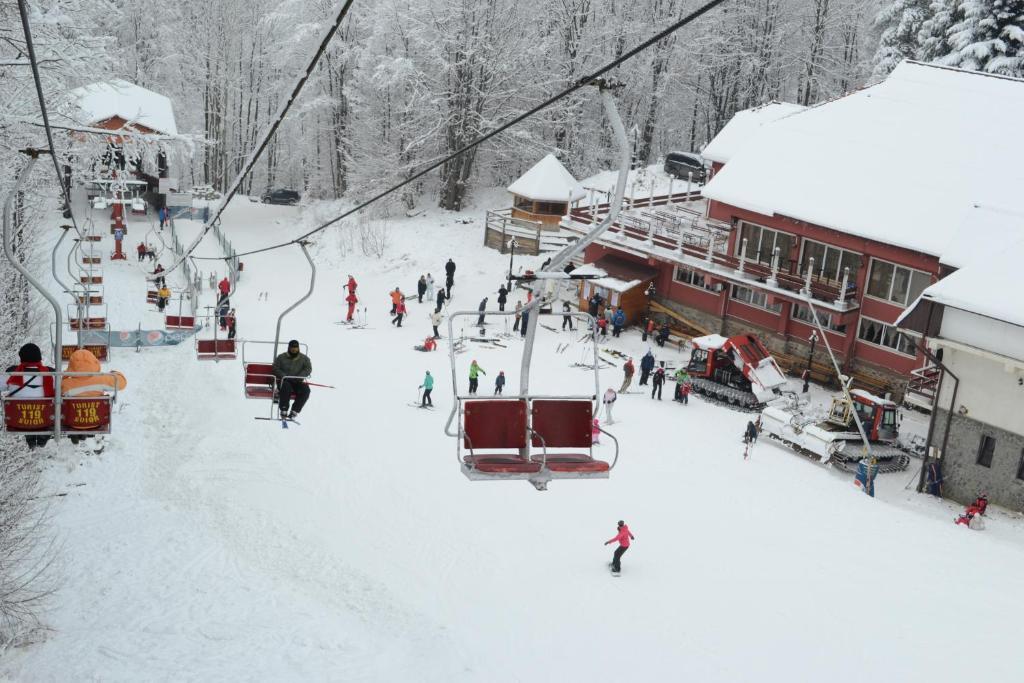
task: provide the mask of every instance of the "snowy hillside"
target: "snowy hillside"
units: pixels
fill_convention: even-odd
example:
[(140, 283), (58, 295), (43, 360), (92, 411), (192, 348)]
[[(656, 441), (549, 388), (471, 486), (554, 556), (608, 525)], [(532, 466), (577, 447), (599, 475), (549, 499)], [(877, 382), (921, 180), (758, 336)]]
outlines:
[[(388, 323), (389, 289), (415, 292), (416, 278), (429, 271), (440, 281), (449, 256), (458, 266), (451, 310), (473, 310), (502, 283), (509, 257), (482, 248), (481, 206), (459, 214), (437, 212), (391, 221), (382, 259), (364, 257), (355, 220), (321, 235), (314, 249), (318, 269), (314, 296), (285, 319), (281, 337), (308, 343), (315, 381), (337, 387), (315, 390), (296, 427), (252, 419), (271, 414), (267, 402), (243, 399), (241, 362), (199, 363), (191, 346), (115, 350), (110, 364), (128, 377), (106, 449), (97, 455), (66, 444), (44, 451), (45, 483), (61, 548), (60, 587), (45, 618), (52, 630), (39, 642), (6, 654), (0, 669), (10, 680), (692, 681), (914, 681), (1019, 680), (1024, 676), (1017, 627), (1024, 604), (1024, 523), (997, 509), (982, 533), (952, 524), (957, 507), (906, 488), (916, 470), (882, 476), (875, 500), (858, 493), (848, 474), (825, 469), (763, 439), (745, 462), (740, 437), (749, 415), (693, 398), (687, 407), (671, 402), (671, 383), (660, 402), (641, 392), (620, 397), (612, 430), (623, 449), (610, 480), (556, 481), (542, 494), (524, 482), (468, 482), (459, 471), (454, 441), (442, 433), (452, 402), (446, 338), (432, 355), (411, 350), (429, 334), (429, 304), (409, 300), (410, 315), (400, 330)], [(240, 339), (272, 340), (278, 315), (308, 288), (309, 271), (298, 247), (249, 256), (235, 297)], [(260, 206), (239, 197), (224, 214), (223, 228), (239, 250), (261, 247), (306, 232), (302, 208)], [(540, 329), (532, 386), (537, 391), (588, 390), (589, 373), (572, 366), (584, 354), (577, 335)], [(145, 305), (144, 268), (131, 259), (103, 265), (113, 329), (156, 328), (160, 318)], [(508, 394), (519, 386), (519, 337), (506, 350), (477, 347), (459, 355), (456, 376), (465, 391), (466, 367), (475, 358), (485, 370), (480, 394), (490, 394), (499, 369), (509, 377)], [(334, 324), (343, 317), (342, 283), (352, 273), (370, 327), (358, 331)], [(607, 568), (616, 519), (626, 519), (637, 539), (623, 560), (622, 577), (612, 578)], [(436, 377), (433, 412), (410, 407), (426, 369)], [(640, 356), (646, 347), (632, 329), (604, 345)], [(158, 234), (134, 218), (126, 243)], [(621, 384), (620, 367), (602, 373), (601, 388)], [(660, 360), (679, 361), (679, 350), (654, 348)], [(245, 353), (269, 361), (270, 351), (250, 346)], [(186, 242), (199, 225), (178, 222)], [(217, 255), (211, 240), (196, 255)], [(516, 257), (516, 267), (540, 260)]]

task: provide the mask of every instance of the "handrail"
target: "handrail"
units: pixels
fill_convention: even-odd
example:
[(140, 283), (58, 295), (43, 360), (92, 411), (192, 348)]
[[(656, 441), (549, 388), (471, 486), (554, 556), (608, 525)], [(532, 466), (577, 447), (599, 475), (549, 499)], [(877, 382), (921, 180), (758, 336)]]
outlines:
[(617, 439), (614, 435), (602, 428), (603, 427), (598, 426), (599, 431), (604, 434), (612, 438), (615, 446), (615, 452), (614, 457), (612, 462), (609, 466), (609, 471), (615, 468), (619, 455), (619, 444)]

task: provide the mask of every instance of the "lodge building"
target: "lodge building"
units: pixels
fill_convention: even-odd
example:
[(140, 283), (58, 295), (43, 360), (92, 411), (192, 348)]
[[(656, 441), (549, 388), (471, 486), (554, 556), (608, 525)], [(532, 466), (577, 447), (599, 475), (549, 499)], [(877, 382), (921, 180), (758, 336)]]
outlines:
[[(794, 372), (807, 364), (816, 314), (841, 365), (860, 385), (901, 398), (908, 386), (930, 405), (936, 374), (918, 348), (921, 338), (909, 330), (898, 331), (894, 321), (930, 286), (984, 250), (997, 250), (1024, 227), (1009, 220), (988, 225), (985, 237), (972, 234), (977, 207), (998, 207), (1013, 212), (1024, 211), (1023, 137), (1019, 135), (1019, 120), (1024, 108), (1024, 80), (904, 61), (881, 83), (811, 108), (778, 103), (739, 113), (702, 152), (714, 170), (699, 202), (680, 205), (669, 199), (625, 210), (619, 223), (588, 249), (585, 258), (615, 277), (617, 269), (649, 272), (649, 278), (634, 285), (648, 290), (652, 312), (663, 311), (684, 334), (755, 332)], [(562, 223), (583, 233), (606, 207), (576, 207)], [(825, 381), (833, 374), (823, 343), (815, 338), (813, 373)]]

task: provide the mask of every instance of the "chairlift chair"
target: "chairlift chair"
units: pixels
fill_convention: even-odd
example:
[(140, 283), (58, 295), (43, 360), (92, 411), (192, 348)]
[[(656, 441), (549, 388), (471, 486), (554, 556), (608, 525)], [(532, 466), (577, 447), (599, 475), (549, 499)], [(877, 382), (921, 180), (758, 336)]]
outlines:
[[(112, 406), (116, 400), (117, 390), (116, 381), (113, 386), (103, 384), (97, 385), (98, 389), (108, 393), (97, 396), (63, 396), (60, 401), (60, 423), (63, 436), (90, 436), (111, 434)], [(9, 433), (27, 436), (44, 436), (54, 433), (56, 397), (34, 398), (20, 398), (5, 394), (0, 397), (3, 406), (4, 428)], [(114, 377), (113, 373), (72, 373), (62, 372), (60, 377)], [(58, 377), (56, 372), (25, 373), (27, 377)]]
[(232, 338), (217, 338), (218, 325), (217, 316), (214, 312), (211, 316), (204, 316), (204, 320), (211, 319), (209, 325), (213, 331), (213, 338), (200, 338), (197, 333), (195, 340), (196, 358), (201, 361), (210, 360), (216, 361), (225, 360), (233, 360), (237, 358), (236, 340)]

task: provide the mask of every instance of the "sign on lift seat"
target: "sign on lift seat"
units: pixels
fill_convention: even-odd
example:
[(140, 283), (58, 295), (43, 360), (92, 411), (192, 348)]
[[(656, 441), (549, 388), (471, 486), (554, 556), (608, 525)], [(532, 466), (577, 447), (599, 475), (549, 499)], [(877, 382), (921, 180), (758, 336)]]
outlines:
[(52, 431), (54, 422), (54, 404), (52, 398), (28, 399), (4, 398), (3, 403), (5, 426), (6, 430), (10, 432), (26, 433), (45, 432)]
[(66, 362), (70, 360), (70, 355), (80, 348), (90, 351), (100, 362), (106, 362), (109, 358), (109, 346), (105, 344), (85, 344), (80, 347), (76, 345), (73, 344), (69, 345), (62, 345), (62, 360)]
[(63, 429), (80, 433), (97, 434), (110, 434), (111, 396), (97, 396), (95, 397), (63, 397), (61, 405), (62, 423)]
[[(105, 395), (92, 397), (63, 397), (61, 404), (61, 423), (62, 429), (77, 436), (85, 435), (110, 434), (112, 396)], [(55, 411), (53, 398), (20, 399), (12, 398), (3, 398), (3, 406), (6, 431), (23, 434), (45, 434), (53, 431)]]
[(244, 364), (244, 391), (246, 398), (257, 399), (273, 399), (276, 392), (275, 388), (276, 380), (270, 363), (261, 363), (252, 362)]

